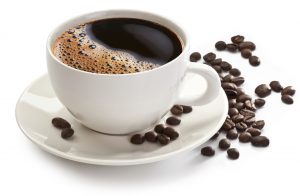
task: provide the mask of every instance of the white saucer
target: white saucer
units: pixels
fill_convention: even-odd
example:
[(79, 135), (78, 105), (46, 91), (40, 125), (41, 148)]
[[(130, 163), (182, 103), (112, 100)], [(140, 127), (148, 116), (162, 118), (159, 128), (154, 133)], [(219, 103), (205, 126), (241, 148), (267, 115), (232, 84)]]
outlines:
[[(141, 164), (159, 161), (167, 158), (184, 151), (191, 150), (207, 141), (210, 137), (216, 133), (223, 123), (226, 117), (228, 109), (228, 105), (226, 96), (223, 90), (221, 90), (218, 98), (208, 105), (200, 107), (193, 107), (193, 112), (182, 116), (182, 121), (180, 125), (176, 127), (180, 134), (179, 138), (165, 146), (146, 142), (141, 145), (134, 145), (129, 142), (130, 136), (112, 136), (99, 133), (92, 131), (75, 121), (66, 109), (62, 105), (56, 97), (54, 93), (47, 75), (45, 75), (36, 80), (24, 91), (19, 100), (16, 107), (16, 118), (19, 126), (25, 135), (38, 146), (46, 151), (63, 158), (85, 163), (101, 165), (128, 165)], [(70, 140), (65, 140), (60, 137), (60, 131), (51, 125), (52, 118), (57, 116), (62, 117), (69, 121), (76, 132)], [(197, 83), (193, 82), (194, 86), (190, 84), (190, 89), (193, 89)]]

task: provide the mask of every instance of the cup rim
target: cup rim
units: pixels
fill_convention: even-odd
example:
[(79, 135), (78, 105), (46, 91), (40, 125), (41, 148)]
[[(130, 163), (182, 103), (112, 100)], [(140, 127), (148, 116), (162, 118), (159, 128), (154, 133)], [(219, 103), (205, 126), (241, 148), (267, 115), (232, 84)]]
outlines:
[[(155, 13), (145, 11), (130, 9), (110, 9), (106, 10), (101, 10), (93, 12), (90, 12), (73, 17), (61, 23), (55, 27), (49, 35), (47, 39), (47, 46), (46, 44), (47, 51), (51, 58), (61, 65), (70, 70), (80, 73), (95, 76), (100, 75), (98, 76), (115, 77), (123, 77), (127, 76), (147, 74), (164, 69), (165, 69), (173, 64), (173, 62), (184, 56), (186, 52), (189, 48), (189, 40), (186, 32), (179, 26), (177, 22), (166, 17)], [(117, 74), (94, 73), (74, 68), (62, 62), (53, 54), (51, 42), (53, 38), (60, 28), (62, 28), (65, 24), (69, 24), (73, 21), (90, 16), (95, 15), (102, 13), (116, 13), (116, 12), (143, 14), (154, 17), (160, 19), (169, 24), (180, 30), (180, 36), (178, 32), (174, 32), (180, 40), (182, 45), (182, 51), (177, 57), (170, 61), (158, 67), (153, 69), (140, 72)], [(167, 26), (165, 24), (157, 23), (163, 26)], [(144, 19), (152, 22), (156, 22), (148, 19)], [(169, 26), (165, 27), (170, 29)], [(172, 28), (171, 31), (175, 31)], [(142, 19), (144, 18), (137, 18)], [(113, 18), (113, 16), (110, 17)]]

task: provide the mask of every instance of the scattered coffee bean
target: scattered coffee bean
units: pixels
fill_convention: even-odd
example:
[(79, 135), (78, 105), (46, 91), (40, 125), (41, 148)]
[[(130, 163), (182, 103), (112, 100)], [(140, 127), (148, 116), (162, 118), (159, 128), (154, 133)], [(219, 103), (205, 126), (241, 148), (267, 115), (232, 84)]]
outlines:
[(157, 141), (157, 133), (152, 131), (148, 131), (150, 132), (145, 133), (145, 137), (146, 141), (152, 142), (153, 143)]
[(227, 150), (228, 157), (231, 159), (235, 160), (239, 158), (239, 151), (235, 148), (231, 148)]
[(184, 115), (185, 114), (192, 112), (192, 106), (190, 106), (182, 105)]
[(61, 137), (65, 139), (70, 138), (72, 135), (73, 137), (74, 131), (72, 128), (63, 128), (61, 132)]
[(236, 103), (236, 99), (229, 99), (228, 104), (229, 102), (229, 107), (231, 108), (235, 106)]
[(244, 120), (244, 116), (240, 114), (238, 114), (234, 116), (233, 115), (232, 120), (235, 124), (236, 123), (242, 122)]
[(232, 65), (225, 61), (222, 61), (220, 64), (220, 65), (222, 69), (222, 70), (227, 71), (231, 70), (232, 69)]
[(234, 128), (235, 125), (230, 118), (227, 118), (223, 124), (221, 128), (221, 130), (228, 131)]
[(247, 109), (244, 109), (240, 110), (240, 113), (244, 116), (256, 117), (255, 116), (255, 112)]
[(255, 121), (255, 117), (249, 116), (245, 116), (244, 120), (242, 121), (246, 124), (248, 125), (246, 126), (251, 126)]
[(207, 147), (203, 147), (201, 150), (201, 154), (204, 156), (209, 156), (210, 157), (214, 155), (215, 154), (215, 150), (210, 146), (206, 146)]
[(232, 117), (239, 114), (239, 111), (235, 108), (229, 108), (228, 114), (231, 118)]
[(215, 133), (210, 139), (210, 140), (214, 140), (217, 139), (220, 134), (219, 130), (218, 132)]
[(170, 109), (172, 110), (170, 110), (172, 114), (177, 115), (181, 115), (183, 112), (183, 107), (180, 105), (175, 105)]
[(256, 107), (255, 107), (254, 103), (251, 102), (253, 101), (247, 100), (245, 102), (245, 108), (252, 111), (256, 111)]
[(285, 94), (284, 96), (283, 94), (281, 98), (282, 102), (283, 102), (287, 104), (293, 104), (293, 98), (289, 95)]
[(269, 140), (266, 136), (255, 136), (257, 137), (252, 137), (251, 142), (253, 146), (260, 147), (265, 147), (269, 146), (270, 141)]
[(244, 40), (244, 36), (238, 35), (231, 37), (231, 41), (236, 44), (239, 44), (243, 42)]
[(238, 135), (238, 132), (234, 129), (232, 129), (228, 131), (226, 135), (227, 138), (232, 140), (237, 139)]
[(249, 62), (252, 66), (256, 66), (260, 65), (260, 59), (256, 56), (253, 56), (249, 57)]
[(263, 129), (264, 125), (265, 127), (265, 121), (263, 120), (259, 120), (255, 122), (252, 124), (253, 129), (254, 128), (256, 128), (260, 130)]
[(238, 132), (244, 132), (248, 127), (244, 122), (240, 122), (236, 124), (235, 127)]
[(239, 137), (239, 141), (243, 143), (247, 143), (251, 141), (251, 137), (252, 137), (250, 133), (246, 132), (244, 132), (240, 134)]
[(258, 136), (261, 135), (261, 131), (259, 129), (255, 128), (249, 128), (245, 131), (249, 133), (250, 133), (252, 137)]
[(157, 136), (157, 138), (158, 142), (162, 145), (166, 145), (170, 142), (170, 138), (168, 136), (160, 134), (160, 135)]
[(236, 98), (237, 94), (238, 93), (234, 90), (225, 89), (225, 91), (224, 89), (225, 93), (229, 99)]
[(296, 90), (295, 89), (294, 90), (292, 86), (288, 86), (284, 88), (281, 92), (282, 95), (288, 95), (293, 96), (295, 94)]
[(252, 51), (249, 49), (245, 49), (241, 50), (241, 56), (245, 58), (250, 58), (252, 55)]
[(231, 75), (236, 76), (236, 77), (241, 75), (241, 74), (240, 70), (236, 68), (232, 68), (229, 72)]
[(167, 118), (166, 123), (170, 125), (179, 125), (181, 121), (181, 120), (175, 117), (171, 116), (172, 117)]
[(223, 41), (218, 41), (217, 43), (216, 41), (215, 48), (220, 51), (227, 49), (226, 48), (226, 43)]
[(201, 58), (201, 54), (198, 52), (193, 52), (190, 56), (190, 61), (192, 62), (196, 62), (200, 60)]
[(155, 132), (160, 134), (163, 133), (164, 129), (165, 129), (163, 124), (159, 124), (155, 126), (154, 129)]
[(242, 85), (245, 81), (244, 77), (234, 77), (231, 81), (237, 85), (238, 86)]
[(259, 108), (265, 105), (265, 100), (260, 98), (256, 99), (255, 99), (254, 103), (257, 108)]
[(140, 144), (144, 143), (145, 139), (143, 136), (144, 135), (138, 134), (136, 134), (132, 136), (130, 140), (132, 144), (140, 145)]
[(228, 82), (223, 82), (221, 85), (222, 88), (228, 90), (236, 90), (237, 88), (236, 84)]
[(230, 147), (231, 143), (228, 139), (224, 138), (225, 139), (221, 139), (219, 142), (219, 148), (223, 150), (226, 150)]
[(251, 51), (255, 50), (256, 46), (253, 42), (247, 41), (243, 42), (238, 45), (239, 50), (241, 51), (245, 49), (250, 49)]
[(271, 81), (269, 85), (273, 91), (277, 92), (281, 92), (283, 89), (283, 88), (279, 82), (280, 81), (272, 81), (272, 83)]
[(56, 117), (52, 119), (52, 123), (56, 128), (61, 129), (67, 128), (71, 128), (71, 126), (69, 122), (68, 123), (65, 119), (58, 117)]
[(216, 59), (216, 54), (215, 54), (211, 52), (209, 53), (208, 53), (205, 55), (203, 57), (204, 60), (209, 63)]
[(237, 88), (237, 96), (239, 96), (243, 94), (245, 94), (244, 90), (241, 88)]
[(175, 140), (179, 137), (179, 133), (175, 131), (172, 127), (166, 127), (164, 130), (163, 134), (169, 137), (171, 141), (172, 140)]
[(216, 59), (212, 61), (211, 60), (211, 65), (220, 65), (222, 63), (222, 59), (220, 58), (218, 58)]
[(242, 94), (238, 96), (236, 101), (239, 102), (243, 102), (243, 103), (248, 100), (252, 101), (250, 100), (252, 100), (251, 96), (250, 96), (246, 94)]
[(258, 96), (262, 98), (266, 97), (271, 94), (271, 90), (266, 84), (262, 84), (258, 86), (257, 86), (255, 90), (255, 92)]
[(233, 77), (233, 76), (229, 74), (223, 77), (223, 82), (231, 82), (231, 81)]
[(226, 47), (228, 51), (232, 52), (236, 52), (238, 49), (238, 45), (231, 43), (229, 44), (227, 44)]
[(221, 66), (217, 65), (213, 65), (212, 68), (218, 73), (222, 73), (222, 69)]
[(244, 103), (240, 102), (237, 102), (234, 107), (240, 111), (241, 110), (244, 108)]

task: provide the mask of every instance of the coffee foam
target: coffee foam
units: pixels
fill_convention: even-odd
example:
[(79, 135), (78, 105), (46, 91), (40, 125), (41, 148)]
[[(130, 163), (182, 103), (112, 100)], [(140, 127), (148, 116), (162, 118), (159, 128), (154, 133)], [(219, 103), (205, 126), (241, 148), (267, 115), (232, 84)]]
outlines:
[(150, 70), (159, 66), (160, 65), (149, 62), (143, 61), (139, 61), (132, 55), (126, 52), (110, 49), (93, 41), (86, 33), (86, 26), (85, 24), (79, 25), (66, 31), (61, 35), (57, 38), (52, 48), (53, 54), (62, 62), (74, 68), (89, 72), (95, 73), (108, 74), (119, 74), (132, 73)]

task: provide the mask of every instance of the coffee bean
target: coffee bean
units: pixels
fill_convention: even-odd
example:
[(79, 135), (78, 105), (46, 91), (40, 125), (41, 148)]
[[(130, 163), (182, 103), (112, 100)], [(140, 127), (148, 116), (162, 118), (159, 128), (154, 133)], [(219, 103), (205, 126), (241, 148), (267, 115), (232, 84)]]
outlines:
[(228, 90), (236, 90), (237, 88), (236, 84), (228, 82), (223, 82), (221, 85), (222, 88)]
[(231, 41), (236, 44), (239, 44), (243, 42), (244, 40), (244, 36), (240, 35), (236, 35), (236, 36), (231, 37)]
[(185, 114), (192, 112), (192, 106), (190, 106), (182, 105), (184, 115)]
[(234, 107), (240, 111), (241, 110), (244, 108), (244, 103), (240, 102), (237, 102)]
[(232, 140), (237, 139), (238, 135), (238, 132), (234, 129), (232, 129), (228, 131), (226, 135), (227, 138)]
[(219, 130), (218, 132), (213, 135), (210, 139), (210, 140), (214, 140), (217, 139), (220, 134)]
[(193, 52), (190, 56), (190, 61), (192, 62), (196, 62), (200, 60), (201, 58), (201, 54), (198, 52)]
[(255, 136), (257, 137), (252, 137), (251, 142), (253, 146), (260, 147), (265, 147), (269, 146), (270, 141), (269, 140), (266, 136)]
[(225, 93), (229, 99), (231, 99), (236, 98), (237, 94), (238, 93), (234, 90), (230, 90), (226, 89), (225, 90), (224, 89)]
[(236, 103), (236, 99), (229, 99), (228, 104), (229, 102), (229, 107), (231, 108), (235, 106)]
[(263, 120), (259, 120), (255, 122), (252, 124), (253, 129), (254, 128), (256, 128), (260, 130), (263, 129), (264, 125), (265, 127), (265, 121)]
[(231, 148), (227, 150), (228, 157), (231, 159), (235, 160), (239, 158), (239, 151), (235, 148)]
[(163, 133), (164, 129), (165, 129), (163, 124), (159, 124), (155, 126), (154, 129), (155, 132), (160, 134)]
[(281, 98), (282, 102), (283, 102), (287, 104), (293, 104), (293, 98), (289, 95), (285, 94), (284, 96), (283, 94)]
[(179, 125), (181, 121), (181, 120), (175, 117), (171, 116), (172, 117), (167, 118), (166, 123), (170, 125)]
[(227, 49), (226, 48), (226, 43), (223, 41), (218, 41), (217, 43), (216, 41), (215, 48), (220, 51)]
[(222, 61), (220, 64), (220, 65), (222, 69), (222, 70), (227, 71), (231, 70), (232, 69), (232, 65), (225, 61)]
[(69, 122), (68, 123), (65, 119), (58, 117), (56, 117), (52, 119), (52, 123), (56, 128), (61, 129), (67, 128), (71, 128), (71, 126)]
[(241, 123), (237, 123), (235, 126), (237, 131), (239, 132), (243, 132), (249, 127), (243, 122), (239, 122)]
[(256, 66), (260, 65), (260, 59), (256, 56), (253, 56), (249, 57), (249, 62), (252, 66)]
[(229, 44), (227, 44), (226, 47), (228, 51), (232, 52), (236, 52), (238, 49), (238, 45), (231, 43)]
[(183, 107), (180, 105), (175, 105), (170, 109), (172, 110), (170, 110), (172, 114), (177, 115), (181, 115), (183, 112)]
[(255, 121), (255, 117), (249, 116), (245, 116), (244, 120), (243, 121), (246, 125), (247, 123), (247, 127), (248, 126), (252, 125)]
[(259, 108), (265, 105), (265, 100), (260, 98), (256, 99), (255, 99), (254, 103), (257, 108)]
[(261, 131), (259, 129), (253, 128), (249, 128), (245, 131), (249, 133), (250, 133), (252, 137), (258, 136), (261, 135)]
[(246, 100), (250, 100), (251, 101), (252, 100), (251, 96), (250, 96), (246, 94), (241, 94), (243, 95), (239, 95), (236, 100), (238, 101), (236, 102), (243, 102), (243, 104)]
[(258, 96), (262, 98), (266, 97), (271, 94), (271, 90), (266, 84), (262, 84), (258, 86), (257, 86), (255, 90), (255, 92)]
[(218, 73), (222, 73), (222, 69), (221, 66), (217, 65), (213, 65), (212, 68)]
[(157, 133), (152, 131), (148, 131), (150, 132), (145, 133), (145, 137), (146, 141), (152, 142), (153, 143), (157, 141)]
[(170, 142), (170, 138), (168, 136), (160, 134), (160, 135), (157, 136), (157, 138), (158, 142), (162, 145), (166, 145)]
[(215, 154), (215, 150), (210, 146), (206, 146), (207, 147), (203, 147), (201, 150), (201, 154), (204, 156), (209, 156), (210, 157), (214, 155)]
[(245, 49), (241, 50), (241, 56), (245, 58), (248, 58), (252, 56), (252, 51), (249, 49)]
[(282, 95), (288, 95), (293, 96), (295, 94), (296, 90), (295, 89), (294, 90), (292, 86), (288, 86), (284, 88), (281, 92)]
[(240, 134), (239, 137), (239, 141), (243, 143), (247, 143), (251, 141), (251, 137), (252, 137), (250, 133), (246, 132), (244, 132)]
[(220, 65), (222, 63), (222, 59), (220, 58), (218, 58), (216, 59), (212, 61), (211, 60), (211, 65)]
[(227, 118), (223, 124), (221, 128), (221, 130), (228, 131), (234, 128), (235, 124), (233, 123), (231, 119)]
[(236, 123), (242, 122), (244, 118), (244, 116), (240, 114), (238, 114), (234, 116), (233, 115), (232, 120), (235, 124)]
[(236, 76), (236, 77), (241, 75), (241, 74), (240, 70), (236, 68), (232, 68), (229, 72), (231, 75)]
[(238, 86), (242, 85), (245, 81), (244, 77), (234, 77), (234, 79), (233, 77), (231, 81), (237, 85)]
[(171, 141), (172, 140), (176, 140), (179, 136), (179, 133), (175, 131), (172, 127), (166, 127), (163, 132), (163, 134), (169, 137)]
[(237, 88), (237, 96), (239, 96), (243, 94), (245, 94), (244, 90), (241, 88)]
[(216, 59), (216, 54), (215, 54), (211, 52), (209, 53), (208, 53), (205, 55), (203, 57), (204, 60), (209, 63), (210, 62), (211, 62)]
[(235, 108), (229, 108), (228, 114), (231, 118), (232, 117), (239, 114), (239, 111)]
[(223, 82), (231, 82), (231, 81), (233, 77), (233, 76), (229, 74), (223, 77)]
[(255, 116), (255, 112), (247, 109), (244, 109), (240, 110), (240, 113), (244, 116), (256, 117)]
[(245, 103), (245, 108), (252, 111), (256, 111), (256, 106), (255, 108), (254, 102), (253, 104), (250, 100), (246, 100)]
[(219, 142), (219, 148), (223, 150), (226, 150), (230, 147), (231, 143), (228, 139), (224, 138), (225, 139), (221, 139)]
[(283, 89), (283, 88), (279, 82), (280, 81), (272, 81), (272, 83), (271, 81), (269, 85), (273, 91), (278, 92), (282, 91)]
[(247, 41), (243, 42), (238, 45), (239, 50), (241, 51), (245, 49), (250, 49), (251, 51), (255, 50), (256, 46), (253, 42)]
[(134, 144), (138, 145), (144, 143), (145, 139), (143, 136), (144, 135), (138, 134), (136, 134), (132, 136), (130, 140), (132, 144)]
[(65, 139), (69, 138), (74, 134), (74, 130), (71, 128), (63, 128), (61, 132), (61, 137)]

